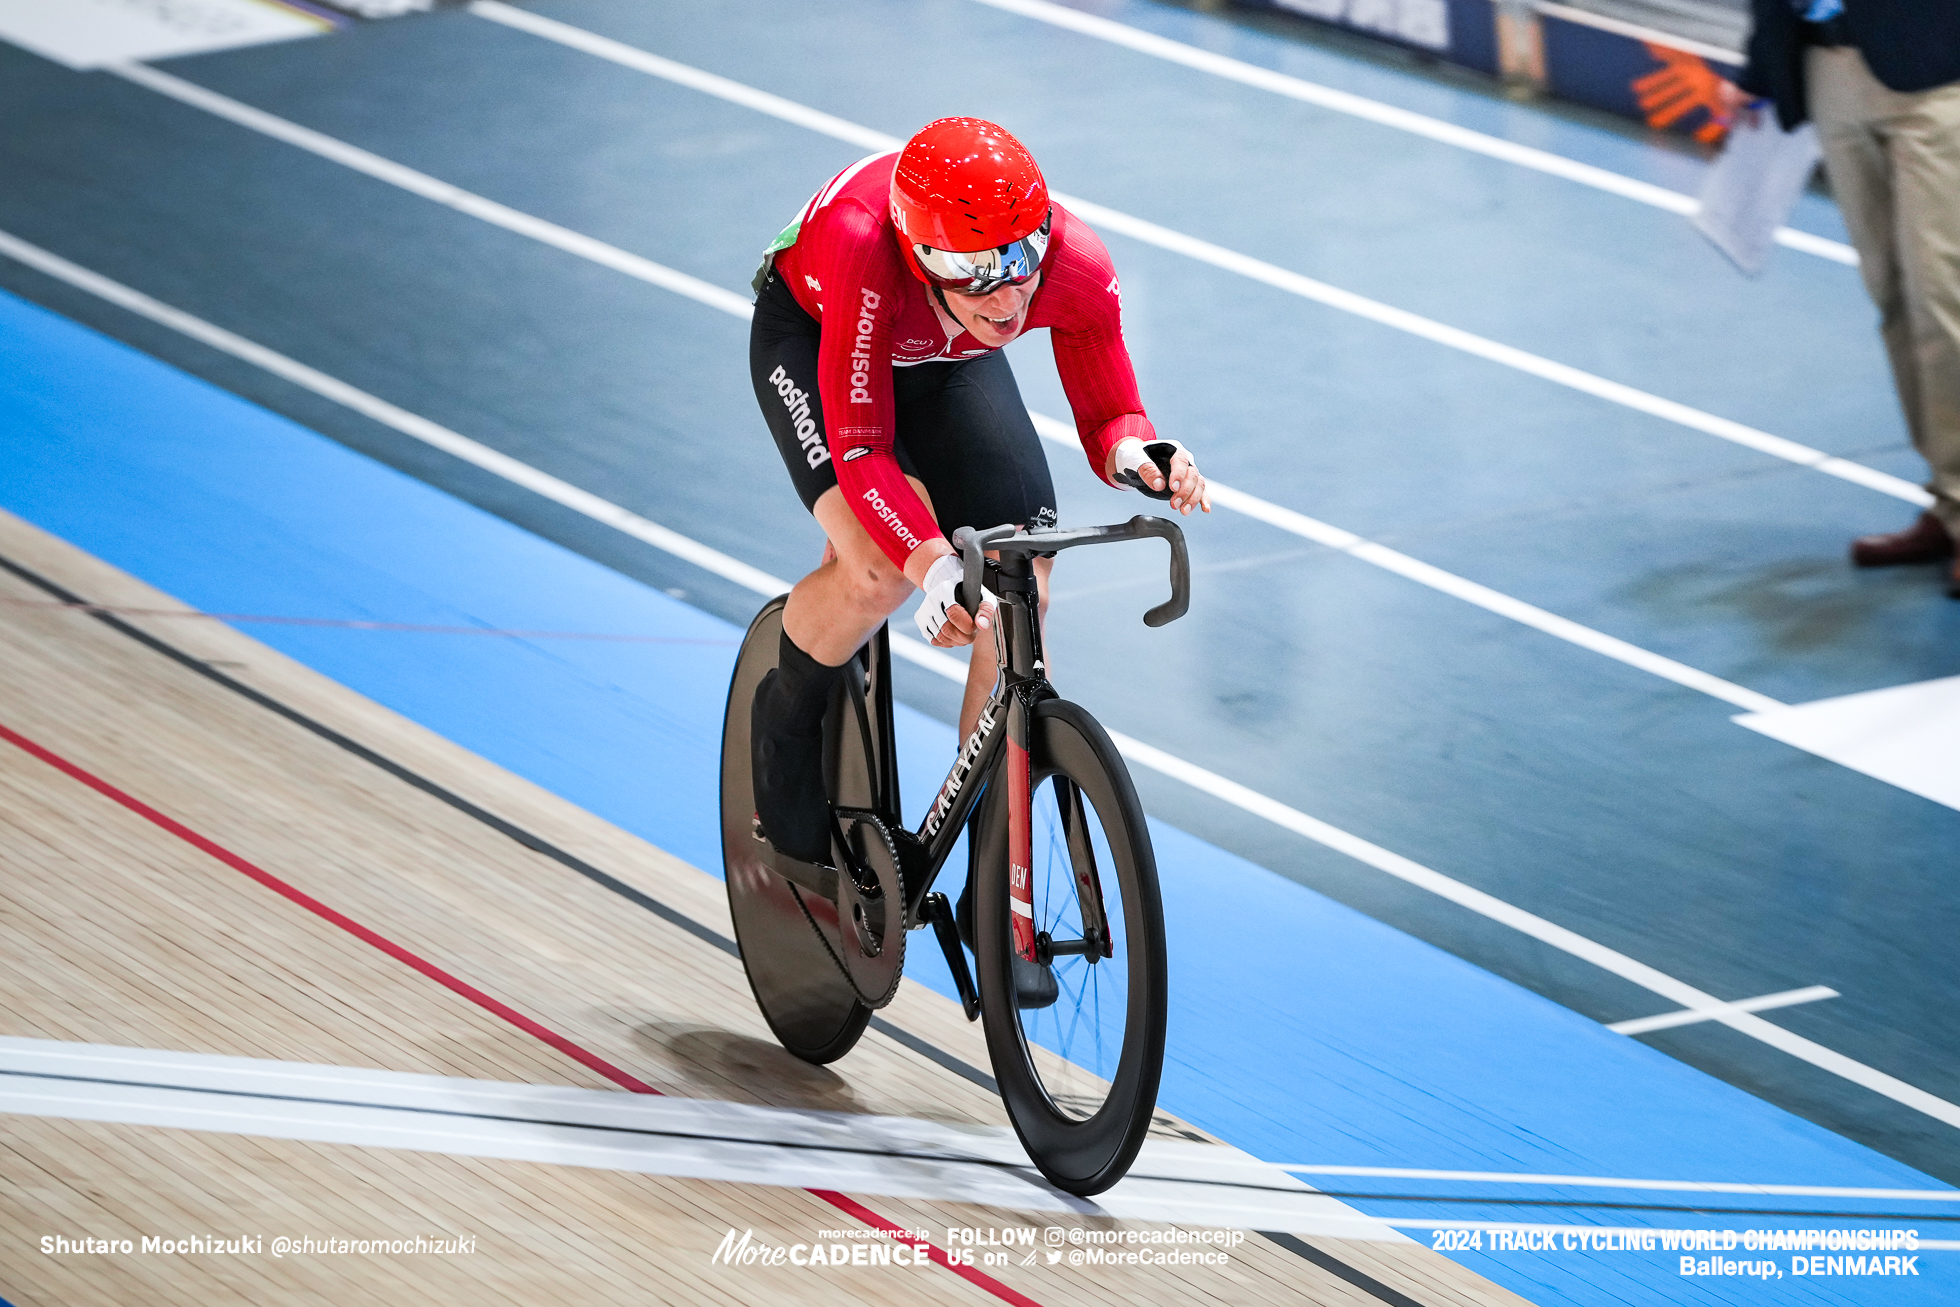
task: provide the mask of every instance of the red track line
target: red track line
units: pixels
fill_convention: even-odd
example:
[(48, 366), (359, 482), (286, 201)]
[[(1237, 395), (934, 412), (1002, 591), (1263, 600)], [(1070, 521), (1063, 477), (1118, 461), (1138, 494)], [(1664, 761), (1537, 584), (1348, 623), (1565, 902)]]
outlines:
[(562, 1052), (633, 1092), (658, 1093), (651, 1086), (391, 941), (65, 759), (0, 724), (0, 737), (268, 888), (375, 947)]
[[(627, 1072), (343, 914), (48, 749), (0, 724), (0, 738), (78, 781), (139, 816), (487, 1010), (630, 1091), (659, 1096), (660, 1092)], [(1015, 1307), (1042, 1307), (1039, 1303), (974, 1268), (952, 1262), (945, 1250), (929, 1244), (930, 1259)], [(808, 1188), (808, 1192), (871, 1226), (896, 1234), (909, 1232), (840, 1192)]]

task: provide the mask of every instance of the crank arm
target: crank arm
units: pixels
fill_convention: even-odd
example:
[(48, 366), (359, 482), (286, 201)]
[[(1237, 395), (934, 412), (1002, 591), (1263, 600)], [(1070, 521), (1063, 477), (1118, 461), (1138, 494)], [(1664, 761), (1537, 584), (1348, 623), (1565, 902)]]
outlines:
[(932, 893), (925, 896), (922, 913), (929, 919), (944, 954), (965, 1014), (969, 1021), (977, 1020), (980, 1012), (980, 1002), (958, 933), (954, 911), (945, 895), (941, 893)]

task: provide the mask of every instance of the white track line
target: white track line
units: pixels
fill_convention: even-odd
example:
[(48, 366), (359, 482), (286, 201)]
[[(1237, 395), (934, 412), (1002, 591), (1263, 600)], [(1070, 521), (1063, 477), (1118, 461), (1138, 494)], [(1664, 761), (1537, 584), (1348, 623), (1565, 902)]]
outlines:
[[(1008, 1129), (948, 1128), (924, 1119), (761, 1107), (713, 1100), (635, 1095), (606, 1091), (24, 1039), (0, 1039), (0, 1113), (521, 1161), (772, 1186), (820, 1187), (1027, 1211), (1238, 1229), (1280, 1229), (1326, 1237), (1405, 1244), (1397, 1229), (1451, 1228), (1572, 1231), (1598, 1236), (1624, 1232), (1599, 1225), (1371, 1217), (1228, 1145), (1149, 1140), (1126, 1179), (1092, 1200), (1077, 1199), (1026, 1178), (1025, 1151)], [(1921, 1238), (1920, 1250), (1960, 1246)], [(1661, 1232), (1652, 1226), (1623, 1231), (1650, 1236)]]
[(727, 556), (601, 498), (259, 344), (175, 308), (0, 231), (0, 253), (237, 358), (595, 520), (754, 591), (771, 595), (785, 592), (790, 584)]
[[(1545, 380), (1925, 507), (1933, 502), (1924, 488), (1872, 468), (1787, 439), (1383, 303), (1085, 199), (1053, 191), (1054, 197), (1093, 225), (1190, 258), (1323, 305)], [(603, 36), (492, 0), (474, 0), (469, 9), (479, 16), (866, 149), (887, 150), (902, 146), (902, 140), (729, 79), (669, 60)], [(220, 113), (214, 93), (197, 89), (199, 106)]]
[(120, 64), (102, 69), (176, 100), (307, 151), (437, 203), (627, 275), (726, 311), (746, 315), (751, 309), (749, 299), (591, 237), (503, 205), (367, 151), (141, 64)]
[(1536, 377), (1924, 507), (1933, 502), (1926, 490), (1905, 480), (1743, 424), (1412, 313), (1094, 203), (1057, 194), (1057, 198), (1089, 222), (1342, 311)]
[(474, 0), (467, 8), (478, 16), (637, 71), (707, 94), (874, 152), (897, 149), (904, 144), (903, 140), (716, 74), (674, 61), (613, 39), (494, 0)]
[[(127, 64), (110, 70), (177, 99), (453, 209), (746, 320), (754, 311), (747, 298), (593, 238), (505, 206), (384, 158), (144, 66)], [(1602, 655), (1756, 713), (1784, 708), (1781, 702), (1553, 614), (1344, 531), (1230, 488), (1224, 488), (1219, 501), (1241, 512)], [(965, 665), (922, 644), (906, 658), (936, 670)], [(627, 524), (623, 518), (619, 527), (631, 534), (665, 530), (641, 518)], [(1051, 439), (1069, 427), (1039, 414), (1036, 422)], [(586, 494), (567, 484), (565, 493)], [(608, 503), (611, 512), (627, 512)]]
[[(1110, 736), (1128, 759), (1574, 956), (1809, 1063), (1948, 1124), (1960, 1128), (1960, 1106), (1790, 1032), (1610, 948), (1144, 742), (1112, 731)], [(789, 583), (256, 343), (174, 308), (2, 231), (0, 253), (249, 363), (759, 594), (772, 597), (789, 589)], [(966, 664), (910, 637), (894, 633), (891, 646), (900, 657), (964, 685)]]
[(1470, 1182), (1546, 1185), (1684, 1192), (1728, 1193), (1743, 1195), (1864, 1198), (1870, 1199), (1960, 1202), (1960, 1189), (1898, 1189), (1642, 1179), (1527, 1173), (1512, 1173), (1334, 1165), (1266, 1163), (1281, 1170), (1304, 1174), (1383, 1178), (1431, 1179)]
[[(1689, 195), (1402, 108), (1253, 65), (1046, 0), (976, 0), (981, 3), (1242, 84), (1568, 180), (1684, 216), (1699, 212), (1699, 201)], [(1859, 257), (1850, 245), (1783, 226), (1775, 237), (1784, 246), (1854, 267)]]
[[(1730, 703), (1778, 703), (1767, 696), (1556, 615), (1346, 531), (1213, 480), (1207, 480), (1214, 503), (1341, 552), (1593, 652)], [(1073, 448), (1080, 448), (1073, 427), (1047, 415), (1032, 414), (1037, 429), (1046, 440)]]
[(0, 1038), (0, 1113), (124, 1123), (546, 1163), (797, 1188), (810, 1187), (1092, 1216), (1238, 1228), (1283, 1229), (1405, 1243), (1406, 1236), (1233, 1147), (1185, 1141), (1147, 1141), (1125, 1180), (1090, 1201), (1059, 1193), (1030, 1173), (1026, 1151), (1009, 1127), (949, 1126), (925, 1119), (768, 1107), (712, 1100), (518, 1083), (32, 1039)]
[(1955, 1127), (1960, 1127), (1960, 1107), (1750, 1014), (1606, 946), (1181, 759), (1133, 739), (1110, 732), (1125, 756), (1237, 807), (1563, 951), (1695, 1011), (1708, 1013), (1710, 1019)]
[[(100, 1119), (104, 1089), (119, 1095), (114, 1105), (136, 1108), (148, 1124), (254, 1132), (268, 1105), (283, 1113), (297, 1106), (308, 1123), (362, 1134), (369, 1124), (388, 1128), (360, 1141), (386, 1147), (410, 1146), (418, 1139), (443, 1152), (445, 1118), (553, 1128), (643, 1130), (703, 1146), (692, 1157), (733, 1180), (753, 1180), (753, 1164), (780, 1159), (741, 1155), (742, 1146), (797, 1145), (848, 1164), (872, 1149), (899, 1165), (934, 1157), (953, 1172), (965, 1164), (1023, 1163), (1025, 1155), (1009, 1130), (948, 1129), (926, 1120), (760, 1107), (712, 1100), (625, 1095), (616, 1091), (526, 1084), (263, 1059), (11, 1037), (0, 1039), (0, 1112), (21, 1105), (31, 1114), (64, 1115), (59, 1099), (46, 1101), (46, 1089), (64, 1077), (98, 1096), (76, 1114)], [(1117, 1215), (1107, 1208), (1134, 1208), (1148, 1183), (1287, 1186), (1287, 1173), (1676, 1192), (1948, 1202), (1960, 1201), (1960, 1190), (1859, 1188), (1262, 1162), (1230, 1146), (1154, 1140), (1146, 1143), (1129, 1181), (1090, 1203), (1068, 1204), (1091, 1215)], [(966, 1199), (1013, 1205), (1056, 1197), (1047, 1187), (1029, 1183), (1022, 1167), (994, 1176), (953, 1176), (952, 1187), (988, 1186), (990, 1193)], [(650, 1140), (622, 1156), (537, 1159), (639, 1169), (641, 1148), (660, 1153), (663, 1144)], [(1336, 1200), (1317, 1198), (1302, 1186), (1295, 1201), (1313, 1202), (1315, 1216), (1360, 1216)], [(348, 1114), (354, 1112), (421, 1112), (428, 1134), (417, 1131), (417, 1120)], [(200, 1103), (193, 1095), (230, 1094), (243, 1101)], [(574, 1144), (620, 1145), (621, 1138), (592, 1141), (573, 1135)], [(801, 1185), (801, 1178), (777, 1174), (766, 1182)], [(177, 1116), (172, 1107), (202, 1108), (195, 1116)]]
[[(1726, 1006), (1737, 1012), (1756, 1012), (1838, 997), (1838, 992), (1824, 985), (1804, 988), (1735, 1001)], [(1644, 1018), (1610, 1024), (1607, 1029), (1629, 1036), (1701, 1022), (1713, 1019), (1711, 1012), (1685, 1010)]]

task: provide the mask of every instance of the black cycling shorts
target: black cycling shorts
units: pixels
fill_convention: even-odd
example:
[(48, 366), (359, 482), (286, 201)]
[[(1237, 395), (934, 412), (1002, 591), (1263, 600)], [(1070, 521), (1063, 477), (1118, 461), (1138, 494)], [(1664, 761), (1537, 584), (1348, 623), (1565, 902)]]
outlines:
[[(949, 537), (960, 526), (983, 528), (1003, 524), (1050, 526), (1056, 522), (1056, 500), (1047, 460), (1004, 353), (997, 351), (971, 360), (928, 363), (893, 369), (896, 406), (895, 454), (903, 471), (923, 482), (942, 532)], [(751, 368), (756, 397), (804, 507), (812, 511), (820, 495), (838, 483), (829, 457), (810, 466), (807, 449), (828, 449), (816, 372), (820, 326), (796, 301), (780, 277), (770, 275), (758, 297), (751, 332)], [(801, 433), (777, 386), (785, 378), (806, 395), (814, 431)]]

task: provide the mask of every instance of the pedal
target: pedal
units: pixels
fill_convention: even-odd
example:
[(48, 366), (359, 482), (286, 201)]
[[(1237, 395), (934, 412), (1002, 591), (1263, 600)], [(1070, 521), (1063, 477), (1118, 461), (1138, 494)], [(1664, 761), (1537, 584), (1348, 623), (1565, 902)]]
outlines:
[(883, 890), (874, 873), (854, 860), (849, 866), (848, 873), (860, 899), (868, 903), (879, 902), (883, 897)]

